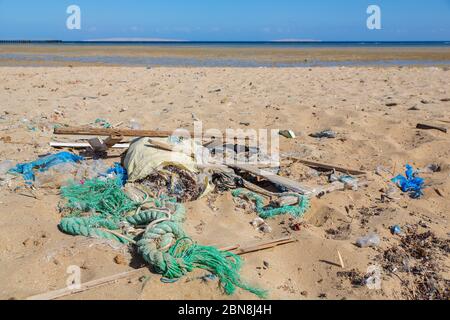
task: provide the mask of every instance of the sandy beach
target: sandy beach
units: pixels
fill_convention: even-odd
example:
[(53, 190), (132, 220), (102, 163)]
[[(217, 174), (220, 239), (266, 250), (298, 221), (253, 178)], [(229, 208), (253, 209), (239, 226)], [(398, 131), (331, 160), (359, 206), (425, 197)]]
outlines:
[[(449, 254), (450, 170), (450, 135), (441, 131), (416, 129), (417, 122), (450, 128), (450, 72), (448, 67), (368, 67), (272, 68), (167, 68), (78, 66), (40, 67), (18, 67), (13, 61), (1, 61), (8, 66), (0, 67), (0, 160), (31, 161), (44, 154), (56, 152), (48, 143), (56, 139), (52, 132), (53, 125), (87, 125), (99, 118), (126, 129), (134, 119), (145, 129), (172, 130), (178, 128), (192, 129), (194, 120), (202, 120), (205, 128), (290, 129), (297, 133), (296, 139), (280, 139), (282, 166), (280, 174), (294, 180), (325, 185), (323, 177), (314, 176), (306, 166), (287, 160), (288, 155), (367, 171), (368, 186), (355, 190), (338, 191), (311, 200), (311, 206), (296, 232), (288, 215), (267, 221), (273, 233), (263, 234), (250, 225), (256, 214), (237, 208), (229, 192), (187, 204), (186, 230), (199, 243), (220, 246), (293, 236), (298, 242), (244, 256), (243, 277), (250, 283), (268, 290), (271, 299), (426, 299), (427, 295), (444, 299), (449, 299), (450, 263)], [(0, 189), (0, 299), (19, 299), (65, 287), (67, 277), (66, 268), (71, 265), (82, 265), (82, 281), (86, 282), (143, 266), (126, 248), (87, 238), (68, 236), (57, 229), (61, 217), (58, 208), (59, 195), (53, 190), (41, 189), (35, 198), (22, 188), (14, 189), (5, 184)], [(145, 282), (138, 276), (68, 297), (65, 299), (254, 299), (253, 294), (240, 290), (233, 296), (225, 296), (217, 287), (217, 281), (203, 281), (199, 279), (206, 272), (197, 270), (175, 283), (161, 283), (159, 275), (147, 271), (142, 274), (149, 277)], [(398, 189), (390, 199), (384, 197), (391, 178), (404, 172), (405, 163), (421, 170), (434, 163), (440, 170), (420, 174), (426, 181), (423, 198), (412, 199)], [(347, 49), (320, 49), (293, 52), (261, 49), (251, 51), (252, 58), (264, 60), (295, 61), (307, 59), (341, 60)], [(450, 48), (436, 49), (431, 54), (419, 48), (401, 52), (389, 49), (354, 51), (351, 55), (354, 60), (380, 58), (450, 60)], [(422, 246), (422, 254), (408, 252), (408, 261), (392, 248), (402, 245), (404, 238), (391, 234), (390, 228), (398, 224), (403, 231), (418, 235), (431, 231), (430, 246)], [(359, 284), (370, 266), (377, 266), (381, 273), (381, 289), (375, 289)], [(170, 49), (171, 55), (209, 57), (218, 54), (212, 49)], [(48, 49), (23, 46), (0, 46), (0, 53), (48, 53)], [(381, 240), (376, 248), (358, 248), (355, 240), (371, 232), (378, 234)], [(166, 49), (116, 49), (115, 54), (127, 55), (152, 54), (166, 57)], [(91, 51), (87, 48), (70, 48), (72, 54), (109, 55), (107, 46)], [(316, 139), (308, 135), (328, 128), (337, 133), (336, 139)], [(222, 58), (238, 58), (251, 53), (242, 49), (237, 51), (220, 50)], [(414, 272), (401, 271), (406, 262), (413, 266), (426, 263), (428, 270)], [(51, 53), (66, 55), (65, 48)], [(344, 264), (342, 269), (337, 252), (341, 254)], [(68, 141), (71, 137), (59, 137), (59, 141)], [(416, 241), (413, 235), (408, 241)]]

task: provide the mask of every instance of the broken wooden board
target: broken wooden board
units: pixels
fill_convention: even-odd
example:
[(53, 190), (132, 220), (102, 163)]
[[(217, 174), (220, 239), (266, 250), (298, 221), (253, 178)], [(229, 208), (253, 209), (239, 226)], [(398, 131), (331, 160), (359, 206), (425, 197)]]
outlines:
[(102, 128), (75, 127), (74, 127), (64, 127), (60, 128), (54, 128), (54, 134), (67, 135), (76, 135), (99, 136), (112, 136), (135, 137), (168, 137), (176, 134), (187, 133), (192, 137), (194, 136), (193, 132), (184, 130), (165, 131), (157, 130), (138, 130), (124, 129)]
[[(72, 148), (77, 149), (88, 148), (92, 146), (87, 142), (60, 142), (52, 141), (51, 143), (50, 141), (50, 146), (56, 148)], [(128, 143), (119, 143), (114, 145), (110, 148), (123, 149), (129, 148), (130, 144)]]
[(274, 184), (282, 186), (291, 191), (305, 195), (310, 195), (315, 192), (314, 188), (302, 184), (285, 177), (282, 177), (273, 173), (269, 171), (263, 170), (251, 165), (237, 164), (227, 164), (229, 167), (243, 171), (245, 171), (249, 173), (266, 179)]
[(363, 171), (354, 169), (347, 168), (335, 165), (323, 163), (316, 162), (302, 159), (293, 157), (287, 157), (287, 159), (292, 161), (301, 163), (309, 167), (315, 168), (319, 168), (323, 169), (332, 170), (353, 175), (365, 175), (368, 173)]

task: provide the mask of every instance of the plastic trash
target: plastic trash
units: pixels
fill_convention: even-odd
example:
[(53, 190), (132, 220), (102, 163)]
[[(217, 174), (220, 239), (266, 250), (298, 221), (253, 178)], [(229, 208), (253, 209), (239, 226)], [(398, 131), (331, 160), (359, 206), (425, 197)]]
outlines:
[(35, 179), (35, 171), (37, 170), (41, 172), (47, 171), (52, 167), (59, 164), (63, 163), (72, 162), (79, 162), (85, 158), (73, 154), (68, 152), (60, 152), (62, 153), (55, 154), (40, 158), (32, 162), (20, 164), (9, 170), (10, 173), (17, 174), (22, 174), (25, 180), (29, 183)]
[(372, 233), (364, 237), (359, 238), (356, 242), (357, 246), (361, 248), (371, 247), (375, 247), (379, 246), (380, 242), (380, 239), (378, 235), (374, 233)]
[(115, 177), (120, 181), (122, 185), (125, 185), (128, 179), (128, 177), (126, 169), (122, 167), (120, 163), (114, 163), (114, 167), (110, 168), (106, 171), (107, 176), (110, 177)]
[(63, 186), (67, 185), (67, 184), (75, 179), (75, 175), (78, 169), (79, 164), (74, 163), (62, 163), (54, 166), (48, 170), (43, 172), (37, 172), (35, 175), (35, 179), (33, 185), (39, 188), (51, 188), (58, 189)]
[(407, 164), (406, 169), (405, 176), (399, 175), (391, 180), (395, 184), (400, 187), (403, 192), (409, 192), (410, 197), (415, 199), (420, 198), (423, 194), (424, 179), (417, 176), (418, 172), (413, 170), (412, 166)]
[(401, 227), (399, 225), (395, 225), (391, 227), (391, 232), (393, 235), (397, 235), (401, 233), (402, 231), (401, 232)]
[(130, 129), (135, 130), (139, 130), (141, 129), (141, 125), (140, 124), (137, 120), (133, 119), (131, 120), (130, 121)]
[(11, 160), (5, 160), (0, 162), (0, 177), (6, 174), (7, 174), (7, 172), (15, 166), (13, 161)]
[(339, 179), (340, 182), (344, 183), (345, 189), (350, 189), (354, 191), (357, 191), (358, 189), (358, 179), (355, 178), (351, 176), (341, 176)]
[(104, 128), (111, 128), (112, 126), (108, 121), (104, 119), (99, 118), (95, 120), (95, 124), (96, 124)]
[(337, 135), (336, 132), (335, 132), (331, 130), (325, 130), (323, 131), (311, 134), (310, 136), (314, 138), (327, 138), (331, 139), (336, 138)]
[(78, 168), (75, 178), (76, 181), (81, 181), (86, 179), (88, 180), (96, 178), (101, 178), (106, 179), (107, 177), (107, 171), (111, 168), (103, 162), (104, 161), (100, 159), (89, 162), (82, 162)]

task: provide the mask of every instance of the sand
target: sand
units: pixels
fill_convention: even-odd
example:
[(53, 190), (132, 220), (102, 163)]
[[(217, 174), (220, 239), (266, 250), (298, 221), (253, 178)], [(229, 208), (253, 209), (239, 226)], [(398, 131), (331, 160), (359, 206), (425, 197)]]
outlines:
[[(380, 254), (400, 242), (400, 237), (390, 234), (390, 225), (420, 225), (419, 231), (430, 230), (443, 240), (449, 238), (450, 186), (450, 135), (439, 131), (414, 129), (418, 121), (450, 127), (450, 71), (436, 67), (380, 68), (356, 67), (275, 69), (271, 68), (168, 68), (86, 67), (66, 68), (2, 67), (0, 73), (0, 160), (29, 161), (40, 155), (56, 151), (47, 146), (52, 137), (49, 123), (79, 125), (91, 123), (98, 117), (126, 127), (135, 118), (143, 128), (158, 129), (193, 128), (193, 116), (203, 121), (205, 128), (255, 128), (292, 129), (298, 133), (297, 139), (281, 139), (281, 153), (368, 171), (369, 187), (329, 194), (319, 199), (314, 199), (299, 231), (289, 229), (289, 216), (268, 221), (274, 232), (262, 235), (248, 223), (256, 216), (236, 208), (229, 193), (219, 196), (213, 205), (219, 210), (213, 211), (205, 199), (188, 204), (187, 232), (202, 244), (230, 245), (289, 235), (298, 239), (297, 243), (245, 256), (242, 275), (249, 282), (269, 290), (272, 299), (407, 299), (406, 289), (415, 289), (414, 279), (400, 272), (398, 277), (382, 269), (380, 290), (353, 286), (347, 278), (338, 276), (338, 272), (353, 270), (365, 274), (370, 265), (382, 265)], [(13, 190), (4, 185), (0, 190), (0, 299), (22, 299), (31, 295), (65, 287), (68, 265), (82, 266), (82, 280), (86, 282), (141, 266), (141, 261), (131, 257), (124, 248), (116, 248), (96, 240), (65, 235), (56, 228), (61, 216), (56, 209), (59, 198), (54, 192), (41, 190), (38, 199), (22, 195), (23, 189)], [(241, 290), (231, 297), (223, 296), (215, 281), (205, 283), (198, 279), (204, 272), (196, 271), (174, 284), (163, 284), (158, 275), (146, 273), (150, 278), (145, 284), (136, 277), (69, 297), (76, 299), (254, 299), (252, 295)], [(423, 174), (429, 184), (422, 199), (414, 200), (398, 191), (391, 202), (382, 202), (380, 189), (387, 188), (389, 178), (402, 172), (406, 162), (419, 169), (433, 163), (440, 164), (441, 172)], [(308, 171), (304, 166), (283, 160), (282, 174), (300, 181)], [(354, 245), (356, 238), (376, 231), (382, 242), (378, 248), (359, 248)], [(442, 252), (436, 260), (442, 269), (439, 274), (449, 280), (449, 257)], [(330, 128), (338, 134), (336, 139), (313, 139), (308, 134)], [(347, 234), (333, 237), (331, 230), (350, 228)], [(381, 176), (374, 173), (379, 165), (392, 172)], [(346, 269), (340, 268), (337, 250), (341, 253)], [(400, 279), (412, 280), (406, 287)]]

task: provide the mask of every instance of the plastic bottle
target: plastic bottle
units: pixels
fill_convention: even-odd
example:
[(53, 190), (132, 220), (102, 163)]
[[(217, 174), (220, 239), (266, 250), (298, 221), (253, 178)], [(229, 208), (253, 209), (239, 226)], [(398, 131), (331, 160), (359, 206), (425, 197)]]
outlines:
[(378, 235), (374, 233), (372, 233), (364, 237), (359, 238), (356, 242), (357, 246), (361, 248), (371, 247), (375, 247), (379, 246), (380, 242), (380, 239)]

